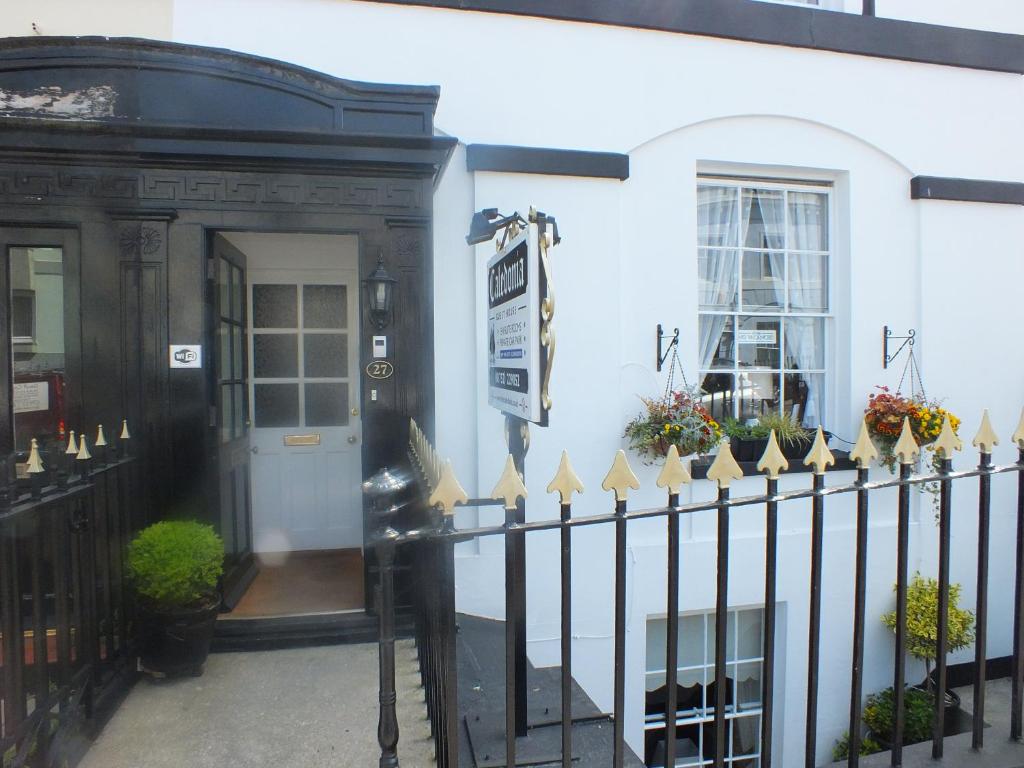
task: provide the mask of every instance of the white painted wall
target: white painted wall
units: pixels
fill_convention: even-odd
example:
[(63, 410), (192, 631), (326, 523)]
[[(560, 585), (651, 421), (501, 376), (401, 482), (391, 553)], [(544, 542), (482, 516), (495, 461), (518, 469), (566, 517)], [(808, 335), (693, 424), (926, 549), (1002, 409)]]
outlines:
[(81, 0), (37, 0), (31, 3), (20, 0), (0, 0), (0, 37), (41, 35), (46, 36), (71, 35), (79, 36), (90, 35), (136, 37), (168, 40), (173, 32), (171, 23), (173, 0), (103, 0), (99, 2), (85, 2)]
[[(607, 512), (612, 499), (598, 488), (640, 394), (657, 393), (664, 383), (652, 368), (654, 325), (680, 326), (684, 364), (693, 372), (696, 346), (695, 189), (698, 170), (821, 179), (836, 186), (836, 311), (830, 426), (850, 440), (872, 385), (895, 382), (898, 372), (881, 370), (880, 326), (914, 327), (930, 394), (945, 395), (971, 435), (983, 407), (990, 406), (1004, 436), (1012, 429), (1024, 381), (1024, 361), (1008, 352), (998, 330), (1012, 324), (1024, 215), (1018, 208), (910, 201), (908, 180), (917, 174), (1020, 180), (1024, 162), (1015, 142), (1024, 114), (1020, 77), (651, 32), (491, 15), (329, 0), (290, 3), (226, 0), (213, 8), (197, 0), (175, 2), (175, 39), (259, 53), (355, 79), (442, 85), (436, 125), (462, 141), (629, 152), (632, 176), (620, 181), (467, 172), (460, 148), (437, 189), (435, 231), (438, 443), (471, 494), (488, 495), (504, 461), (502, 419), (485, 405), (484, 306), (477, 295), (490, 245), (469, 249), (463, 239), (473, 209), (525, 210), (530, 204), (557, 216), (564, 240), (553, 255), (558, 340), (550, 429), (534, 428), (527, 466), (530, 520), (556, 515), (557, 504), (544, 490), (565, 447), (588, 488), (574, 514)], [(777, 723), (783, 765), (803, 753), (810, 507), (794, 503), (783, 512), (780, 545), (780, 682), (784, 692)], [(830, 502), (827, 530), (819, 759), (824, 759), (847, 721), (854, 539), (852, 498)], [(574, 673), (602, 708), (612, 708), (612, 531), (594, 528), (575, 532)], [(641, 746), (646, 619), (665, 612), (663, 522), (631, 525), (629, 565), (627, 737)], [(891, 677), (892, 637), (877, 618), (890, 607), (895, 554), (894, 495), (880, 494), (873, 502), (865, 691), (880, 690)], [(557, 539), (537, 534), (528, 548), (528, 631), (534, 663), (558, 663)], [(458, 567), (459, 609), (498, 618), (502, 615), (503, 552), (500, 538), (462, 545)], [(706, 512), (684, 522), (682, 610), (708, 610), (714, 607), (715, 519)], [(734, 515), (731, 603), (749, 606), (763, 602), (763, 523), (760, 511)], [(965, 603), (973, 600), (973, 506), (966, 486), (956, 516), (954, 576), (964, 584)], [(1012, 526), (1007, 484), (997, 480), (992, 584), (1007, 579)], [(928, 500), (915, 499), (911, 568), (933, 569), (936, 533)], [(1008, 592), (995, 590), (990, 624), (992, 656), (1009, 652)], [(663, 502), (653, 483), (656, 470), (633, 461), (644, 487), (633, 498), (638, 505)], [(929, 21), (962, 23), (967, 12), (950, 3), (928, 3)], [(459, 524), (500, 523), (500, 509), (460, 512)], [(880, 14), (912, 16), (926, 9), (909, 2), (880, 3)], [(695, 483), (683, 500), (711, 499), (715, 489), (706, 481)], [(539, 82), (527, 106), (515, 107), (509, 92)], [(744, 479), (734, 493), (757, 493), (762, 482)], [(1013, 6), (1008, 25), (1024, 25), (1024, 8)], [(807, 475), (785, 477), (783, 488), (804, 487)]]
[[(626, 181), (467, 172), (461, 147), (436, 188), (434, 225), (438, 443), (471, 495), (488, 495), (504, 458), (501, 418), (485, 405), (482, 275), (488, 247), (469, 248), (463, 239), (472, 211), (485, 207), (525, 211), (530, 204), (557, 216), (565, 240), (553, 253), (558, 341), (550, 429), (534, 428), (527, 466), (528, 518), (554, 517), (557, 503), (544, 490), (565, 447), (587, 487), (575, 514), (606, 512), (613, 502), (599, 487), (640, 394), (657, 393), (665, 383), (653, 370), (655, 324), (681, 327), (684, 364), (693, 372), (696, 333), (695, 186), (699, 170), (829, 180), (836, 189), (836, 300), (830, 428), (850, 439), (873, 384), (895, 384), (899, 371), (881, 369), (881, 326), (914, 327), (929, 394), (946, 397), (970, 437), (985, 406), (1005, 439), (995, 460), (1012, 459), (1006, 443), (1024, 392), (1024, 361), (1009, 342), (1021, 280), (1024, 213), (1017, 207), (910, 201), (908, 180), (916, 174), (1024, 180), (1018, 132), (1024, 120), (1023, 80), (1016, 76), (637, 30), (340, 0), (175, 0), (171, 38), (278, 58), (351, 79), (442, 85), (436, 125), (460, 141), (629, 152), (632, 176)], [(783, 512), (780, 545), (781, 654), (778, 738), (786, 765), (803, 751), (809, 511), (796, 503)], [(852, 500), (828, 503), (819, 759), (825, 759), (846, 718), (853, 568)], [(601, 707), (611, 708), (612, 531), (594, 528), (575, 532), (574, 673)], [(663, 522), (631, 525), (629, 563), (627, 736), (641, 745), (646, 619), (665, 612)], [(890, 605), (894, 570), (894, 496), (873, 498), (866, 692), (883, 688), (891, 673), (892, 638), (877, 619)], [(557, 544), (551, 535), (529, 539), (529, 652), (537, 664), (557, 663)], [(879, 15), (1024, 32), (1024, 7), (1013, 0), (879, 0)], [(501, 617), (503, 565), (500, 539), (459, 545), (458, 601), (461, 611)], [(706, 512), (684, 522), (682, 610), (713, 608), (714, 518)], [(736, 606), (762, 602), (763, 524), (759, 510), (734, 514), (731, 595)], [(954, 569), (968, 604), (974, 599), (974, 505), (966, 482), (957, 496)], [(1013, 524), (1009, 482), (996, 480), (992, 587), (1008, 580)], [(911, 568), (933, 569), (936, 534), (928, 501), (914, 500)], [(1009, 653), (1009, 590), (995, 588), (990, 616), (990, 656)], [(659, 505), (653, 469), (632, 461), (644, 486), (632, 502)], [(459, 525), (497, 523), (501, 512), (491, 509), (460, 511)], [(710, 499), (715, 489), (701, 480), (683, 500)], [(740, 481), (735, 494), (758, 493), (760, 480)], [(783, 488), (804, 487), (808, 475), (785, 477)]]

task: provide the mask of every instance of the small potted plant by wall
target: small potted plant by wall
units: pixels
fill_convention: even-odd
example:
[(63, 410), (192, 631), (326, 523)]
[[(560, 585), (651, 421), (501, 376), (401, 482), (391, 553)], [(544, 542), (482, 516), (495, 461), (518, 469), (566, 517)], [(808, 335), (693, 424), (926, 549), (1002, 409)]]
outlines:
[(216, 587), (223, 568), (224, 549), (222, 541), (211, 526), (192, 521), (161, 521), (142, 530), (129, 546), (127, 562), (129, 575), (138, 599), (142, 667), (156, 676), (200, 675), (207, 657), (220, 602)]
[(652, 464), (665, 457), (671, 445), (676, 446), (680, 456), (707, 453), (721, 442), (723, 433), (721, 427), (711, 416), (701, 403), (699, 390), (690, 389), (670, 391), (662, 398), (641, 398), (645, 409), (625, 426), (624, 436), (630, 441), (630, 448), (638, 453), (646, 464)]
[[(923, 577), (920, 573), (915, 573), (908, 586), (907, 597), (906, 637), (908, 653), (925, 663), (926, 677), (919, 687), (934, 695), (934, 684), (932, 666), (936, 656), (939, 586), (936, 579)], [(961, 585), (952, 582), (949, 587), (947, 635), (946, 642), (948, 652), (953, 652), (970, 646), (974, 639), (974, 615), (972, 611), (958, 607)], [(961, 702), (959, 697), (954, 691), (947, 689), (944, 693), (945, 716), (944, 720), (946, 731), (950, 730), (956, 721)], [(883, 615), (883, 623), (895, 632), (897, 623), (895, 611)]]

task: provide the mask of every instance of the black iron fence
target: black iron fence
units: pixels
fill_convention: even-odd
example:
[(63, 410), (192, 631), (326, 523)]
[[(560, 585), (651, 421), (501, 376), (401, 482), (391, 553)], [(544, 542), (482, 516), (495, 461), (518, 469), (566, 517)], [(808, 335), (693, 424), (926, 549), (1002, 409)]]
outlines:
[[(826, 485), (826, 472), (833, 459), (820, 435), (805, 462), (813, 472), (809, 488), (779, 492), (779, 473), (786, 465), (773, 438), (757, 469), (765, 473), (765, 490), (759, 495), (732, 497), (729, 484), (743, 475), (725, 444), (706, 476), (719, 485), (715, 500), (680, 505), (679, 492), (690, 475), (676, 454), (670, 453), (657, 483), (668, 493), (665, 507), (628, 509), (628, 489), (640, 487), (621, 450), (601, 487), (615, 495), (613, 512), (573, 518), (572, 495), (583, 488), (566, 459), (547, 490), (561, 494), (559, 518), (519, 523), (508, 513), (505, 525), (455, 529), (453, 507), (496, 503), (491, 499), (468, 499), (448, 465), (442, 465), (415, 425), (410, 455), (425, 484), (436, 513), (424, 517), (422, 526), (378, 536), (383, 593), (391, 589), (391, 565), (396, 547), (416, 547), (417, 644), (440, 767), (459, 766), (459, 720), (455, 655), (454, 548), (457, 543), (490, 536), (504, 537), (508, 565), (529, 533), (558, 530), (560, 537), (562, 731), (561, 766), (572, 766), (572, 703), (568, 694), (572, 679), (572, 532), (582, 526), (607, 525), (614, 527), (614, 733), (611, 766), (622, 768), (628, 749), (624, 735), (626, 643), (627, 532), (631, 521), (664, 519), (667, 548), (666, 723), (677, 722), (677, 642), (679, 635), (680, 518), (700, 512), (714, 512), (717, 520), (714, 631), (714, 688), (727, 690), (727, 627), (729, 603), (730, 519), (733, 510), (762, 508), (765, 521), (764, 622), (760, 766), (773, 766), (773, 716), (780, 504), (810, 499), (811, 515), (804, 766), (817, 765), (819, 677), (821, 666), (823, 539), (827, 499), (836, 495), (856, 498), (856, 541), (850, 700), (848, 766), (858, 766), (863, 714), (868, 537), (872, 494), (887, 488), (896, 490), (895, 652), (893, 662), (893, 730), (891, 736), (891, 766), (902, 765), (905, 719), (909, 546), (911, 493), (926, 485), (937, 494), (938, 534), (938, 591), (935, 658), (936, 691), (946, 691), (951, 515), (953, 492), (977, 497), (976, 633), (974, 642), (972, 748), (984, 747), (991, 497), (991, 482), (994, 475), (1017, 473), (1015, 563), (1000, 564), (1001, 572), (1013, 573), (1011, 740), (1021, 740), (1024, 728), (1024, 421), (1013, 438), (1020, 451), (1016, 464), (992, 465), (992, 449), (997, 441), (986, 416), (974, 443), (978, 450), (977, 467), (953, 472), (951, 457), (959, 442), (952, 434), (939, 440), (931, 472), (917, 474), (919, 451), (907, 427), (895, 451), (899, 474), (879, 481), (869, 479), (869, 465), (875, 453), (865, 431), (851, 455), (857, 466), (854, 483)], [(398, 766), (398, 732), (394, 717), (393, 644), (387, 649), (382, 635), (382, 735), (382, 766)], [(516, 766), (517, 656), (506, 642), (506, 766)], [(725, 767), (727, 758), (726, 706), (713, 706), (713, 765)], [(524, 584), (507, 566), (505, 582), (506, 627), (509, 642)], [(510, 461), (494, 493), (511, 511), (525, 490)], [(932, 731), (932, 757), (943, 757), (945, 696), (935, 695)], [(667, 726), (664, 765), (676, 765), (676, 730)], [(382, 613), (380, 626), (393, 628), (393, 620)]]
[(115, 448), (102, 443), (89, 449), (83, 436), (73, 447), (55, 441), (41, 447), (35, 442), (27, 463), (10, 456), (0, 460), (0, 705), (0, 766), (11, 768), (73, 765), (86, 749), (91, 726), (99, 711), (107, 710), (126, 684), (132, 613), (124, 583), (124, 550), (136, 526), (138, 487), (134, 461), (128, 454), (128, 434), (125, 428)]

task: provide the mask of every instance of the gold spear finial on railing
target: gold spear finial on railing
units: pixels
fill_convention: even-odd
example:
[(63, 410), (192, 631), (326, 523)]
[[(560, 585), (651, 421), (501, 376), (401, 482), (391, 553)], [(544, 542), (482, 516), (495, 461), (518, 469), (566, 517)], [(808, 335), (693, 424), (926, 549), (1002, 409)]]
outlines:
[(789, 463), (782, 452), (778, 442), (775, 430), (771, 429), (766, 448), (761, 458), (756, 465), (757, 470), (761, 472), (766, 472), (770, 479), (778, 479), (782, 470), (788, 469)]
[(567, 451), (563, 450), (558, 470), (546, 489), (548, 493), (559, 492), (561, 505), (570, 504), (573, 493), (584, 493), (584, 486), (576, 474), (571, 464)]
[(983, 410), (982, 421), (978, 431), (972, 442), (973, 446), (979, 448), (982, 453), (991, 454), (994, 447), (999, 444), (999, 440), (991, 424), (988, 409)]
[(83, 433), (80, 437), (80, 441), (77, 459), (82, 461), (91, 459), (92, 457), (87, 444), (86, 436)]
[(468, 495), (459, 482), (454, 472), (452, 463), (449, 459), (444, 465), (438, 483), (428, 499), (428, 504), (432, 506), (440, 505), (445, 515), (453, 515), (454, 508), (457, 503), (465, 503), (468, 499)]
[(527, 494), (527, 490), (519, 473), (516, 469), (513, 457), (509, 453), (502, 474), (492, 492), (491, 499), (504, 499), (504, 506), (506, 510), (516, 509), (518, 497), (522, 497), (525, 501)]
[(603, 490), (608, 491), (614, 490), (617, 502), (626, 500), (629, 489), (639, 490), (640, 486), (639, 481), (630, 467), (625, 452), (621, 449), (617, 451), (611, 467), (603, 481), (601, 486)]
[(107, 442), (105, 436), (104, 430), (102, 424), (99, 424), (97, 432), (97, 436), (94, 445), (96, 447), (107, 447)]
[(828, 466), (836, 464), (834, 456), (827, 447), (827, 443), (821, 426), (819, 425), (815, 438), (810, 450), (804, 460), (804, 466), (814, 466), (814, 474), (820, 475), (824, 475)]
[(669, 448), (664, 465), (656, 481), (657, 488), (667, 488), (670, 494), (678, 494), (682, 486), (691, 482), (692, 478), (688, 469), (681, 459), (676, 445), (672, 444)]
[(876, 447), (871, 439), (866, 419), (862, 419), (860, 430), (855, 444), (853, 450), (849, 453), (849, 458), (855, 461), (860, 469), (867, 469), (870, 465), (871, 461), (878, 458), (878, 452)]
[(901, 464), (912, 464), (920, 454), (920, 449), (914, 437), (910, 426), (909, 417), (904, 417), (900, 435), (893, 449), (893, 455), (899, 460)]
[(123, 440), (127, 440), (131, 438), (126, 418), (122, 422), (122, 427), (119, 439)]
[(729, 443), (725, 442), (720, 447), (715, 459), (707, 472), (707, 478), (717, 483), (720, 489), (728, 488), (732, 480), (737, 480), (743, 477), (743, 472), (733, 456)]
[(27, 464), (27, 472), (30, 474), (40, 474), (45, 471), (42, 462), (38, 446), (38, 440), (32, 437), (31, 442), (30, 453)]
[(1015, 432), (1013, 434), (1011, 440), (1022, 450), (1024, 450), (1024, 410), (1022, 410), (1021, 417)]
[(71, 429), (69, 436), (69, 440), (65, 452), (69, 456), (77, 455), (78, 451), (78, 443), (76, 439), (75, 431)]
[(933, 444), (932, 449), (935, 453), (945, 459), (952, 459), (954, 452), (958, 451), (962, 449), (962, 441), (953, 430), (950, 418), (947, 414), (944, 418), (943, 424), (939, 436)]

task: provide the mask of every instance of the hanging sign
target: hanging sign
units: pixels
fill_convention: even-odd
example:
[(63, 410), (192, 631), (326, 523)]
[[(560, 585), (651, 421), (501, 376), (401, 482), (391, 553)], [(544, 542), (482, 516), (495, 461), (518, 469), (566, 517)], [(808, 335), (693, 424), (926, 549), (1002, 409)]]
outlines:
[(49, 407), (49, 384), (45, 381), (40, 382), (16, 382), (13, 386), (13, 410), (15, 414), (40, 411), (47, 411)]
[(507, 414), (540, 424), (547, 424), (547, 411), (542, 405), (542, 391), (546, 384), (542, 367), (541, 331), (542, 327), (541, 298), (546, 279), (542, 270), (538, 226), (531, 222), (489, 260), (487, 266), (487, 296), (488, 318), (487, 336), (488, 358), (488, 401), (490, 405)]

